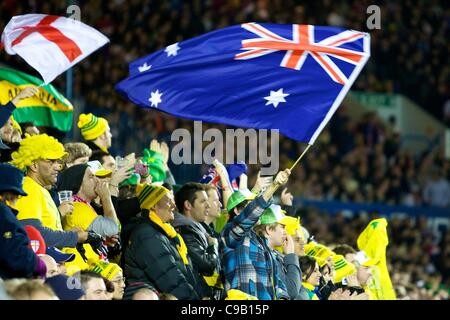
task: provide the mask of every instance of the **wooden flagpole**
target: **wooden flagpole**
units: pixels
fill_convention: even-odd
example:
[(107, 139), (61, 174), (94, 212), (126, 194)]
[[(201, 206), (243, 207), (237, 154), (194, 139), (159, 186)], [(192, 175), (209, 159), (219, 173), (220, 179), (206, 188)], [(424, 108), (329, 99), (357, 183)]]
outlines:
[[(302, 153), (297, 159), (293, 165), (292, 165), (290, 169), (292, 172), (292, 170), (300, 161), (312, 145), (310, 144), (308, 144), (308, 145)], [(273, 195), (280, 186), (280, 184), (276, 183), (272, 183), (269, 187), (268, 189), (272, 189), (271, 191)]]
[(296, 166), (306, 153), (308, 150), (308, 149), (313, 145), (309, 144), (308, 145), (302, 153), (291, 167), (290, 169), (292, 172), (292, 169)]

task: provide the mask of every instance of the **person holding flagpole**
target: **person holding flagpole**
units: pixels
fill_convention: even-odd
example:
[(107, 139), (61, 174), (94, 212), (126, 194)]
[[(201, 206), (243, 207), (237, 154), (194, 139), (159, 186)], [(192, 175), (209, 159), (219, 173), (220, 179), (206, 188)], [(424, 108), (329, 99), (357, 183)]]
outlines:
[(274, 300), (284, 298), (289, 299), (286, 286), (281, 280), (273, 258), (269, 253), (270, 251), (266, 240), (257, 235), (253, 229), (266, 209), (271, 205), (271, 199), (276, 190), (282, 185), (286, 184), (291, 172), (289, 168), (278, 173), (274, 181), (263, 193), (250, 203), (236, 216), (226, 224), (221, 234), (225, 247), (222, 252), (222, 256), (224, 260), (225, 280), (225, 287), (226, 291), (233, 289), (239, 290), (248, 294), (256, 297), (261, 300)]

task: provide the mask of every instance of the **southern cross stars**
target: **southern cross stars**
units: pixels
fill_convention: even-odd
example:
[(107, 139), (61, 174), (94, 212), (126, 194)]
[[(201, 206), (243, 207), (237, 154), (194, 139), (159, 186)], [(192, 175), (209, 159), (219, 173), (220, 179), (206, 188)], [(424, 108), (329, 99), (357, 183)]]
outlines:
[(157, 108), (159, 103), (163, 102), (162, 101), (161, 99), (162, 93), (159, 92), (159, 90), (154, 91), (156, 92), (151, 92), (151, 97), (148, 99), (150, 103), (151, 101), (151, 106)]
[(146, 61), (144, 64), (138, 67), (139, 72), (141, 72), (141, 73), (148, 70), (152, 67), (152, 65), (148, 65)]
[(282, 102), (286, 102), (285, 97), (291, 95), (283, 92), (283, 88), (278, 89), (280, 90), (274, 91), (270, 90), (270, 95), (266, 97), (263, 98), (267, 100), (266, 106), (271, 104), (275, 107), (273, 108), (277, 108), (278, 104)]
[(174, 56), (175, 56), (177, 55), (177, 51), (180, 50), (180, 46), (179, 48), (178, 43), (176, 43), (171, 45), (167, 47), (166, 46), (165, 52), (167, 53), (167, 57)]

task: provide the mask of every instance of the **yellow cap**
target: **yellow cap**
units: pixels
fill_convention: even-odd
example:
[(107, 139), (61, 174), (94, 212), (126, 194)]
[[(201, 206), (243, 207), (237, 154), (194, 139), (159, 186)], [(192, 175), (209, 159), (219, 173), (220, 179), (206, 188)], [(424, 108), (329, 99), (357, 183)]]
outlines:
[(78, 123), (78, 127), (81, 131), (81, 133), (85, 140), (94, 140), (105, 132), (109, 126), (107, 120), (101, 117), (97, 117), (91, 113), (87, 114), (80, 114)]
[(122, 268), (118, 265), (114, 263), (110, 263), (102, 260), (98, 260), (95, 264), (90, 266), (89, 270), (99, 274), (103, 276), (105, 278), (111, 281), (117, 274), (117, 273), (122, 272)]
[(136, 192), (138, 199), (141, 208), (149, 210), (157, 203), (162, 199), (165, 194), (169, 193), (169, 190), (162, 186), (151, 184), (146, 183), (142, 184), (139, 184), (136, 189)]
[(57, 160), (62, 158), (68, 154), (65, 151), (64, 146), (56, 139), (46, 134), (38, 134), (40, 135), (28, 136), (20, 142), (19, 149), (11, 154), (12, 158), (11, 164), (22, 170), (24, 170), (28, 167), (32, 165), (35, 161), (40, 159), (49, 160)]

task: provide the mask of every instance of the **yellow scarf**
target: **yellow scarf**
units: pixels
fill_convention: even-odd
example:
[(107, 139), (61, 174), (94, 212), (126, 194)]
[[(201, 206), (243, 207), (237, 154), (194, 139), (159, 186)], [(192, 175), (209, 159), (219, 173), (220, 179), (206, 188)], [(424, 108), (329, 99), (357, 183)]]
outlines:
[(177, 249), (185, 265), (188, 265), (188, 260), (187, 255), (188, 251), (184, 241), (183, 239), (169, 223), (164, 223), (160, 218), (154, 211), (150, 211), (149, 214), (149, 219), (163, 229), (166, 234), (171, 238), (173, 238), (177, 237), (180, 244), (178, 246), (177, 244)]
[(302, 282), (302, 284), (309, 292), (309, 296), (310, 300), (319, 300), (317, 295), (314, 292), (315, 286), (314, 286), (311, 284), (306, 282)]

